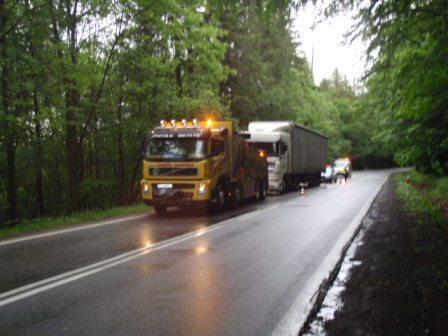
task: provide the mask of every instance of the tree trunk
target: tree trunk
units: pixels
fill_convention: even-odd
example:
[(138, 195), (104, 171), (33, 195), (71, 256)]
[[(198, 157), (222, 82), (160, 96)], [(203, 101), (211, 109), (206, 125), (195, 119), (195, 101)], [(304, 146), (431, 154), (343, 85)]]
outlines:
[[(69, 204), (68, 208), (70, 212), (77, 211), (80, 207), (80, 203), (79, 186), (80, 182), (79, 165), (78, 134), (77, 130), (76, 109), (79, 95), (77, 89), (73, 88), (75, 84), (68, 77), (67, 70), (63, 65), (61, 69), (62, 73), (63, 84), (66, 88), (65, 97), (65, 124), (66, 130), (65, 147), (67, 164), (68, 178), (68, 190)], [(71, 10), (71, 1), (67, 1), (65, 10), (68, 21), (68, 55), (73, 66), (77, 64), (76, 32), (77, 28), (77, 1), (73, 6), (73, 14)], [(54, 41), (58, 46), (57, 50), (58, 58), (63, 62), (64, 55), (59, 45), (61, 41), (56, 13), (59, 11), (55, 8), (53, 0), (50, 0), (50, 12)]]
[(18, 221), (18, 202), (17, 191), (16, 168), (16, 164), (15, 160), (16, 156), (15, 137), (15, 126), (8, 120), (12, 117), (9, 111), (9, 89), (7, 75), (8, 77), (8, 67), (5, 63), (2, 67), (2, 104), (4, 112), (6, 116), (5, 126), (6, 136), (6, 151), (8, 175), (7, 195), (8, 205), (8, 219), (12, 225)]
[(8, 219), (14, 225), (18, 219), (18, 208), (17, 185), (16, 177), (15, 150), (16, 149), (15, 144), (16, 138), (14, 125), (11, 124), (11, 118), (13, 117), (10, 112), (9, 99), (9, 81), (8, 83), (9, 70), (7, 58), (6, 39), (5, 33), (6, 29), (6, 25), (5, 4), (4, 0), (0, 0), (0, 56), (3, 60), (1, 70), (2, 102), (2, 109), (5, 116), (5, 121), (4, 125), (5, 129), (5, 145), (7, 160), (7, 183)]
[(181, 63), (180, 61), (175, 70), (175, 77), (178, 88), (178, 97), (181, 97), (183, 93), (183, 88), (182, 69), (182, 61)]
[(76, 105), (76, 92), (70, 88), (68, 91), (65, 116), (66, 124), (66, 137), (65, 141), (68, 175), (68, 189), (70, 202), (69, 207), (70, 211), (75, 211), (79, 209), (80, 205), (79, 188), (79, 163), (78, 142), (76, 122), (76, 116), (73, 109)]
[[(66, 150), (68, 174), (68, 187), (70, 203), (69, 208), (72, 212), (80, 209), (80, 196), (79, 192), (80, 178), (80, 149), (78, 145), (78, 136), (76, 114), (76, 108), (78, 104), (78, 100), (79, 94), (77, 88), (68, 88), (67, 93), (65, 119), (66, 123)], [(74, 67), (77, 63), (76, 33), (77, 27), (77, 22), (76, 5), (73, 6), (73, 13), (71, 13), (71, 6), (69, 1), (67, 7), (67, 13), (70, 21), (69, 26), (70, 37), (69, 46), (69, 51), (70, 61)], [(69, 79), (67, 83), (69, 87), (73, 87), (74, 83)]]
[(123, 194), (123, 190), (125, 182), (125, 170), (124, 165), (125, 167), (124, 158), (124, 146), (123, 142), (122, 121), (122, 98), (120, 98), (119, 103), (117, 110), (118, 128), (118, 169), (119, 181), (120, 195)]
[(36, 88), (33, 93), (34, 108), (35, 116), (35, 121), (36, 143), (36, 187), (38, 202), (38, 212), (40, 216), (44, 215), (45, 211), (44, 202), (43, 188), (42, 167), (42, 162), (43, 152), (42, 147), (41, 126), (39, 116), (40, 109), (38, 95)]
[[(36, 174), (35, 179), (37, 198), (38, 202), (37, 203), (38, 208), (37, 211), (40, 216), (43, 216), (45, 212), (44, 200), (43, 187), (43, 175), (42, 171), (43, 169), (42, 165), (43, 159), (43, 148), (41, 132), (40, 113), (40, 107), (38, 91), (39, 75), (38, 73), (33, 76), (34, 85), (37, 85), (34, 89), (32, 94), (33, 98), (34, 119), (35, 123), (36, 143), (35, 142), (36, 152), (35, 158), (36, 168)], [(32, 37), (33, 36), (28, 35), (27, 43), (29, 44), (32, 57), (36, 58), (37, 53), (36, 50), (36, 46)], [(25, 2), (28, 10), (31, 12), (30, 2), (27, 0)]]

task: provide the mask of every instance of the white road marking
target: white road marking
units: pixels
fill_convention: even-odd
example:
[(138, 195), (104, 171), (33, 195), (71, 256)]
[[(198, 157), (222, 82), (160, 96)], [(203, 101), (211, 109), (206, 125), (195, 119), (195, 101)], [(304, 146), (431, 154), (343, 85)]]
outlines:
[(102, 221), (91, 224), (87, 224), (74, 227), (67, 228), (43, 233), (39, 233), (17, 238), (9, 239), (0, 241), (0, 246), (3, 246), (22, 242), (37, 239), (42, 238), (74, 232), (84, 230), (91, 229), (99, 227), (118, 223), (128, 221), (144, 218), (144, 217), (148, 216), (149, 212), (147, 213), (124, 217), (116, 219)]
[(197, 237), (220, 229), (227, 226), (232, 222), (241, 222), (253, 217), (261, 215), (271, 211), (278, 207), (278, 204), (259, 211), (245, 214), (234, 218), (228, 219), (217, 224), (188, 233), (125, 253), (90, 265), (86, 266), (55, 276), (27, 285), (5, 292), (0, 294), (0, 307), (23, 299), (31, 296), (94, 274), (115, 266), (122, 264), (155, 251), (163, 249), (168, 247)]
[(316, 302), (320, 287), (324, 280), (328, 278), (332, 271), (336, 266), (340, 259), (344, 248), (352, 239), (362, 223), (362, 221), (367, 214), (374, 200), (387, 180), (390, 176), (389, 172), (388, 174), (378, 186), (374, 193), (370, 197), (350, 223), (333, 246), (330, 251), (307, 282), (304, 288), (284, 316), (277, 325), (272, 334), (273, 335), (297, 335), (308, 317)]

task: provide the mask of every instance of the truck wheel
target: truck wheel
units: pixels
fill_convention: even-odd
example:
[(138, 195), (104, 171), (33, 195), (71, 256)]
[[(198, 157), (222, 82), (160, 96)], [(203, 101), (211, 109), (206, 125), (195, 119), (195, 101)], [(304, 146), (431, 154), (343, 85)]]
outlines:
[(167, 207), (166, 205), (155, 205), (155, 210), (158, 215), (164, 215), (166, 213)]
[(241, 199), (241, 189), (238, 185), (234, 185), (232, 189), (232, 202), (231, 204), (232, 208), (236, 208), (239, 204)]
[(261, 181), (259, 182), (260, 188), (260, 200), (264, 200), (266, 198), (267, 190), (267, 185)]
[(281, 188), (281, 192), (279, 193), (284, 194), (287, 190), (286, 178), (284, 177), (283, 176)]
[(260, 188), (260, 184), (258, 180), (255, 181), (254, 192), (254, 197), (255, 201), (259, 201), (260, 199), (260, 195), (261, 193)]
[(226, 196), (224, 191), (221, 184), (220, 186), (219, 184), (216, 195), (217, 199), (215, 209), (216, 212), (220, 212), (224, 210), (225, 206), (225, 198)]

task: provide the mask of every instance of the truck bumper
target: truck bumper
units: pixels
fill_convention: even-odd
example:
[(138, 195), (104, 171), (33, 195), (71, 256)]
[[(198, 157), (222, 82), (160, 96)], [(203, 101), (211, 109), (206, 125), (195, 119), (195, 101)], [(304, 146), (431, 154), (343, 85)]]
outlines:
[[(206, 190), (205, 194), (199, 194), (199, 186), (202, 181), (177, 181), (165, 181), (143, 180), (141, 181), (142, 187), (142, 199), (145, 204), (153, 206), (160, 205), (171, 207), (179, 207), (183, 208), (188, 207), (202, 207), (205, 205), (209, 204), (211, 196), (211, 190)], [(160, 184), (171, 184), (173, 188), (165, 189), (160, 189), (155, 187)], [(188, 189), (183, 189), (184, 186), (188, 186)], [(208, 186), (210, 185), (209, 181), (206, 181)], [(181, 188), (176, 187), (181, 185)]]
[(149, 206), (153, 206), (162, 205), (169, 207), (189, 208), (200, 209), (202, 209), (201, 210), (206, 208), (210, 205), (210, 201), (193, 201), (195, 200), (178, 202), (168, 201), (168, 202), (157, 200), (143, 200), (143, 203)]
[(186, 192), (179, 190), (159, 190), (163, 192), (159, 193), (153, 193), (152, 199), (143, 199), (144, 203), (148, 205), (161, 205), (179, 207), (189, 207), (193, 206), (194, 207), (198, 206), (199, 207), (207, 204), (210, 202), (207, 200), (193, 200), (193, 192)]

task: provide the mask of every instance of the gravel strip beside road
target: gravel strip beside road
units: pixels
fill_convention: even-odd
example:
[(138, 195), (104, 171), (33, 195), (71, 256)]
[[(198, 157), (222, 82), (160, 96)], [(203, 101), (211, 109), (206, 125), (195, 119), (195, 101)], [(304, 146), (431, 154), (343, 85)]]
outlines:
[(395, 336), (406, 335), (448, 335), (448, 285), (442, 274), (443, 267), (448, 267), (448, 236), (445, 228), (438, 227), (427, 218), (413, 218), (405, 212), (402, 201), (398, 197), (395, 191), (395, 182), (391, 177), (380, 193), (364, 222), (369, 226), (365, 233), (362, 245), (357, 248), (354, 259), (360, 265), (352, 268), (345, 290), (341, 293), (342, 308), (335, 313), (335, 318), (325, 323), (325, 336), (373, 335), (391, 335)]

